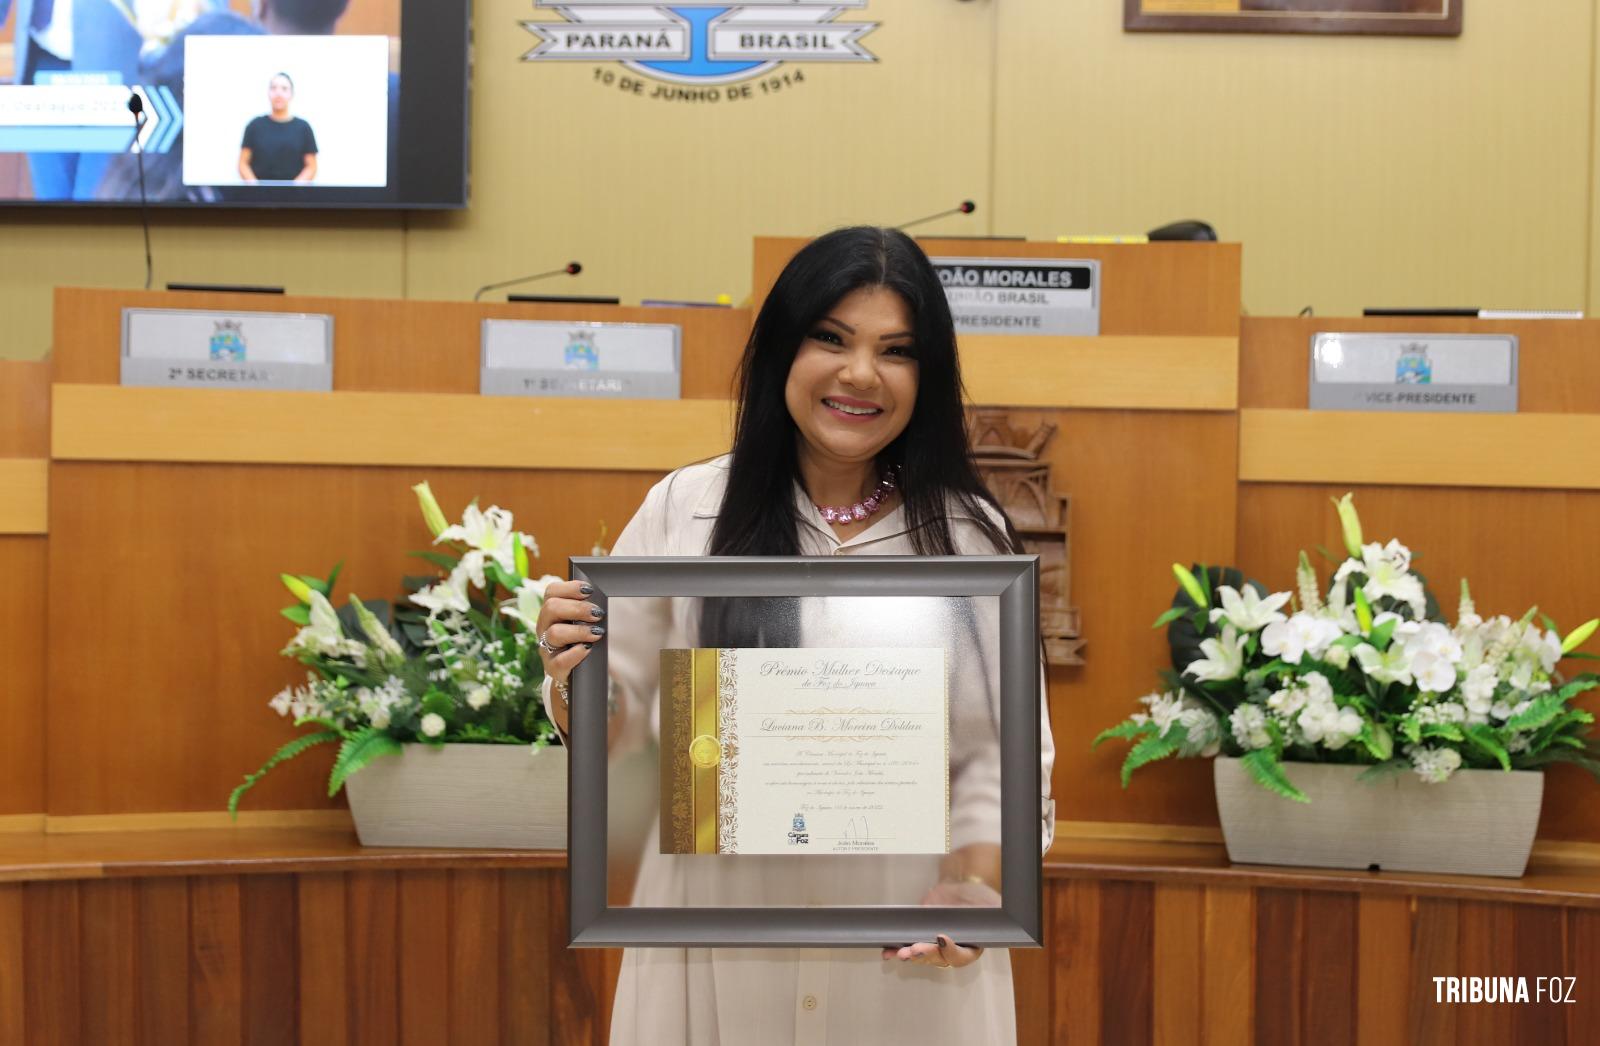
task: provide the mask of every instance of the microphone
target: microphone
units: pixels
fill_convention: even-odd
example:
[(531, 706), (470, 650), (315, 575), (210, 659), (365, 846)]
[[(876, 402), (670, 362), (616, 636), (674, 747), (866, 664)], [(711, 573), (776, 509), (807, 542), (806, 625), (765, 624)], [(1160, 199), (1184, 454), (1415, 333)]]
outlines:
[(139, 137), (148, 118), (144, 113), (143, 97), (135, 91), (130, 91), (126, 106), (134, 118), (135, 128), (135, 137), (133, 143), (135, 149), (138, 167), (141, 211), (146, 267), (146, 277), (143, 289), (149, 290), (152, 282), (153, 266), (150, 242), (150, 232), (148, 206), (143, 159), (144, 147)]
[(957, 207), (895, 226), (896, 230), (901, 231), (946, 217), (957, 214), (965, 215), (974, 213), (977, 208), (975, 202), (966, 199)]
[(485, 292), (523, 283), (560, 275), (577, 275), (583, 271), (582, 265), (576, 260), (558, 269), (486, 285), (478, 288), (473, 297), (474, 302), (479, 301)]

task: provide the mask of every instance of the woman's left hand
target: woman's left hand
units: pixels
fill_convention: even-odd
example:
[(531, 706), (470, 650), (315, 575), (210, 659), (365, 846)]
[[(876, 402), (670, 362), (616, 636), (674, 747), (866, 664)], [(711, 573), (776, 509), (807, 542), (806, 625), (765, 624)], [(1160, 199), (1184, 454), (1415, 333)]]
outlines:
[(884, 948), (882, 954), (884, 960), (893, 960), (943, 968), (957, 968), (967, 966), (975, 962), (981, 957), (982, 949), (965, 947), (955, 943), (948, 935), (938, 934), (935, 943), (922, 942), (899, 948)]

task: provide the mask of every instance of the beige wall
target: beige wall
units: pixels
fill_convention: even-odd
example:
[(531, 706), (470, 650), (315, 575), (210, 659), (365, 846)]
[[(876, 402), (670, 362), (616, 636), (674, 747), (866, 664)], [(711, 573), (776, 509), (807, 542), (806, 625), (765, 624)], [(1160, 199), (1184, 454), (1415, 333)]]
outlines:
[[(595, 82), (593, 63), (527, 65), (517, 60), (534, 40), (517, 23), (534, 15), (529, 0), (476, 0), (472, 207), (467, 212), (417, 215), (156, 214), (156, 280), (278, 283), (300, 293), (465, 299), (479, 283), (581, 258), (588, 272), (561, 287), (575, 293), (701, 298), (749, 292), (749, 239), (756, 234), (806, 234), (847, 222), (895, 222), (975, 197), (979, 214), (930, 226), (927, 231), (1024, 234), (1140, 231), (1170, 219), (1201, 216), (1244, 245), (1244, 297), (1248, 312), (1343, 314), (1382, 303), (1587, 308), (1600, 297), (1590, 260), (1596, 245), (1596, 0), (1473, 0), (1460, 40), (1123, 34), (1120, 0), (879, 0), (845, 18), (883, 23), (867, 40), (879, 64), (800, 66), (805, 82), (743, 102), (684, 103), (629, 96)], [(49, 346), (49, 289), (55, 285), (140, 286), (144, 272), (136, 212), (8, 212), (0, 216), (0, 357), (38, 358)]]

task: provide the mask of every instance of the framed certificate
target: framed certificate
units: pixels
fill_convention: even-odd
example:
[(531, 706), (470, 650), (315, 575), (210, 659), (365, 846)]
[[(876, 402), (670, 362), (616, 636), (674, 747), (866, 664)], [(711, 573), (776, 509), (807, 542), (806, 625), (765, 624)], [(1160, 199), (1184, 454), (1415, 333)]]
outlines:
[(607, 636), (572, 676), (569, 841), (571, 939), (574, 946), (888, 947), (948, 934), (965, 945), (1025, 947), (1040, 943), (1040, 651), (1036, 556), (990, 557), (660, 558), (573, 558), (571, 575), (595, 586), (590, 599), (606, 611)]
[(1124, 28), (1131, 31), (1197, 31), (1201, 32), (1300, 33), (1461, 36), (1463, 0), (1125, 0)]

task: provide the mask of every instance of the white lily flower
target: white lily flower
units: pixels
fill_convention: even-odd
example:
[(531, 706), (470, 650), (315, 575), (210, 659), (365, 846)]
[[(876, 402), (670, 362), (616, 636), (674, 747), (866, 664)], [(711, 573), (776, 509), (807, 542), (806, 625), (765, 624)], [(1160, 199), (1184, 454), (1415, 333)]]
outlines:
[(1421, 619), (1426, 613), (1426, 598), (1421, 582), (1409, 572), (1411, 553), (1407, 547), (1392, 539), (1385, 545), (1370, 543), (1362, 546), (1362, 555), (1359, 560), (1352, 558), (1345, 561), (1335, 574), (1335, 586), (1340, 585), (1353, 573), (1362, 573), (1368, 579), (1361, 589), (1370, 603), (1387, 596), (1409, 606), (1415, 618)]
[(436, 541), (456, 540), (464, 542), (471, 550), (463, 559), (463, 565), (472, 552), (480, 553), (475, 559), (478, 569), (472, 578), (481, 588), (482, 564), (485, 559), (492, 559), (509, 574), (515, 573), (515, 541), (521, 537), (512, 530), (513, 515), (507, 510), (492, 505), (488, 510), (479, 510), (476, 505), (470, 505), (464, 510), (462, 523), (450, 526), (440, 533)]
[(1211, 610), (1209, 619), (1213, 622), (1224, 620), (1243, 632), (1255, 632), (1271, 624), (1286, 620), (1284, 615), (1278, 610), (1289, 601), (1290, 594), (1286, 592), (1271, 594), (1264, 598), (1259, 596), (1253, 587), (1246, 584), (1242, 591), (1229, 586), (1218, 586), (1217, 594), (1222, 606)]
[(447, 580), (419, 591), (410, 597), (412, 602), (425, 608), (435, 615), (447, 610), (465, 613), (471, 608), (467, 592), (467, 572), (459, 566)]
[(1203, 681), (1223, 681), (1238, 678), (1243, 672), (1246, 637), (1238, 632), (1232, 624), (1225, 625), (1221, 638), (1210, 638), (1202, 640), (1200, 646), (1204, 657), (1196, 660), (1184, 669), (1184, 673)]
[(336, 612), (325, 596), (313, 589), (309, 591), (309, 624), (299, 629), (285, 649), (284, 653), (295, 653), (303, 651), (330, 657), (358, 657), (365, 653), (365, 644), (346, 638)]
[(1404, 644), (1394, 644), (1386, 651), (1381, 652), (1369, 644), (1363, 643), (1354, 648), (1353, 654), (1365, 673), (1378, 682), (1410, 685), (1413, 681), (1410, 659)]
[(526, 579), (516, 590), (512, 599), (501, 604), (501, 614), (520, 621), (531, 631), (536, 630), (538, 616), (543, 604), (546, 592), (550, 584), (562, 581), (560, 577), (548, 574), (536, 579)]

